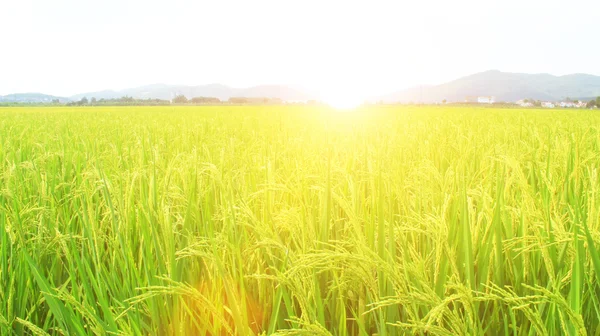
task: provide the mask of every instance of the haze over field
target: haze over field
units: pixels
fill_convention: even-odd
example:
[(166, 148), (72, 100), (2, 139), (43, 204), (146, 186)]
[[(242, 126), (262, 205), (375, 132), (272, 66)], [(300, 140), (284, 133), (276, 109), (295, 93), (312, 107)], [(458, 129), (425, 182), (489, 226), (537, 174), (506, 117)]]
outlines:
[(3, 45), (11, 47), (0, 53), (2, 72), (0, 95), (23, 92), (38, 92), (63, 97), (109, 89), (118, 90), (158, 83), (193, 86), (217, 83), (238, 88), (266, 85), (284, 85), (318, 92), (326, 101), (359, 100), (425, 84), (437, 85), (471, 74), (493, 69), (511, 72), (562, 75), (574, 73), (600, 74), (600, 66), (598, 62), (597, 21), (592, 13), (600, 13), (600, 4), (595, 1), (576, 0), (567, 5), (559, 1), (424, 1), (420, 2), (374, 1), (365, 2), (319, 1), (286, 2), (265, 0), (253, 1), (125, 1), (109, 0), (101, 2), (66, 0), (51, 1), (31, 0), (5, 0), (0, 3), (0, 28)]
[[(556, 101), (574, 99), (588, 101), (600, 96), (600, 77), (586, 74), (576, 74), (561, 76), (555, 76), (548, 74), (530, 74), (508, 73), (492, 70), (457, 79), (440, 85), (416, 87), (384, 95), (369, 97), (364, 101), (392, 103), (438, 103), (443, 101), (452, 102), (464, 102), (466, 97), (481, 96), (494, 96), (496, 101), (513, 102), (523, 99), (530, 99), (546, 101)], [(109, 90), (82, 93), (67, 97), (58, 97), (42, 94), (29, 93), (0, 96), (0, 102), (50, 102), (56, 98), (61, 102), (78, 101), (84, 98), (113, 99), (124, 97), (131, 97), (135, 99), (156, 99), (169, 100), (179, 95), (183, 95), (190, 99), (194, 97), (214, 97), (224, 101), (234, 97), (266, 97), (280, 99), (284, 102), (294, 101), (323, 100), (319, 92), (313, 92), (281, 85), (269, 85), (246, 88), (234, 88), (219, 84), (188, 86), (178, 85), (155, 84), (121, 90)]]

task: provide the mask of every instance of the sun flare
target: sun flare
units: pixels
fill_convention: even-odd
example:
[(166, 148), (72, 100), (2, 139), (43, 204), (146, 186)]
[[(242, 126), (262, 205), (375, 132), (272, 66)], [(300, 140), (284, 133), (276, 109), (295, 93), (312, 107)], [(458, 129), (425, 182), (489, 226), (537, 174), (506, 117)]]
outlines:
[(335, 109), (345, 111), (354, 109), (358, 107), (362, 104), (361, 100), (357, 98), (348, 96), (336, 96), (338, 97), (333, 97), (325, 99), (326, 103)]

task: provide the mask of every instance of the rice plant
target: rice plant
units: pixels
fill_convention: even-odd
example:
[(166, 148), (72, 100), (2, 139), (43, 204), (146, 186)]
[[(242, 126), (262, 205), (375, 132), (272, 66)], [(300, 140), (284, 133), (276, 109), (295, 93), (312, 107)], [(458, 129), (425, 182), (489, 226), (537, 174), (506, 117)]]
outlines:
[(0, 335), (567, 335), (600, 334), (600, 254), (600, 203), (598, 171), (600, 164), (600, 115), (592, 111), (433, 107), (367, 107), (347, 114), (319, 107), (219, 107), (0, 108)]

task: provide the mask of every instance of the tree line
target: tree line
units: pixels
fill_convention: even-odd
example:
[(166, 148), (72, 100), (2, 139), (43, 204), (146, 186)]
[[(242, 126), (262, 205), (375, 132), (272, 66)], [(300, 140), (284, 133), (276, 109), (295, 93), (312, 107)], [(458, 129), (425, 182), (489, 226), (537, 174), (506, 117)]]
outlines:
[(132, 97), (124, 96), (124, 97), (113, 99), (97, 99), (93, 96), (89, 101), (86, 96), (77, 101), (70, 102), (65, 105), (70, 106), (159, 106), (170, 105), (170, 101), (166, 100), (156, 99), (136, 99)]
[(257, 97), (232, 97), (225, 101), (220, 100), (219, 98), (211, 97), (196, 97), (189, 99), (183, 95), (179, 95), (172, 99), (172, 104), (282, 104), (283, 100), (279, 98)]
[(594, 100), (590, 100), (587, 104), (586, 106), (589, 108), (591, 108), (600, 107), (600, 96), (599, 96)]
[[(591, 108), (600, 107), (600, 97), (599, 95), (596, 99), (592, 99), (586, 103), (586, 108)], [(530, 103), (534, 106), (540, 106), (542, 105), (542, 101), (533, 99), (524, 99), (523, 102), (526, 103)], [(565, 99), (567, 103), (568, 102), (576, 104), (580, 102), (584, 102), (585, 104), (585, 100), (573, 99), (572, 99), (568, 97)]]
[(126, 96), (114, 99), (100, 99), (83, 97), (78, 101), (73, 101), (66, 104), (68, 106), (150, 106), (179, 105), (200, 105), (223, 104), (282, 104), (283, 100), (278, 98), (256, 97), (232, 97), (227, 100), (221, 100), (215, 97), (194, 97), (190, 99), (183, 95), (178, 95), (171, 100), (155, 99), (137, 99), (132, 97)]

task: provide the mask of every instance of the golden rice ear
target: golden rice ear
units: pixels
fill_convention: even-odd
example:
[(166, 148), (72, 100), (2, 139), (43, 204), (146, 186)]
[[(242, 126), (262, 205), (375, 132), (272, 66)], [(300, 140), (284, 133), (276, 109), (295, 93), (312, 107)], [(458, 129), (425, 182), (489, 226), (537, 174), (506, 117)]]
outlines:
[(171, 329), (174, 335), (183, 330), (188, 334), (225, 335), (255, 335), (263, 332), (262, 327), (265, 318), (264, 309), (249, 293), (244, 293), (238, 284), (228, 277), (212, 281), (201, 281), (192, 288), (194, 294), (186, 297), (180, 297), (174, 309), (176, 318)]

